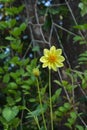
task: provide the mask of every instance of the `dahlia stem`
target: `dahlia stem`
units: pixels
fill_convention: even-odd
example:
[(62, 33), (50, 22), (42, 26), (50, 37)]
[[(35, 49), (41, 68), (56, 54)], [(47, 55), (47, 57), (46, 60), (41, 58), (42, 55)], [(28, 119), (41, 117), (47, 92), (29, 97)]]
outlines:
[(53, 117), (52, 106), (51, 93), (51, 70), (49, 68), (49, 93), (50, 105), (50, 112), (51, 124), (51, 130), (53, 130)]
[(43, 111), (43, 107), (41, 97), (40, 93), (40, 89), (38, 79), (36, 79), (37, 81), (37, 85), (38, 91), (39, 99), (41, 110), (42, 117), (44, 125), (45, 130), (47, 130), (46, 122), (45, 119)]

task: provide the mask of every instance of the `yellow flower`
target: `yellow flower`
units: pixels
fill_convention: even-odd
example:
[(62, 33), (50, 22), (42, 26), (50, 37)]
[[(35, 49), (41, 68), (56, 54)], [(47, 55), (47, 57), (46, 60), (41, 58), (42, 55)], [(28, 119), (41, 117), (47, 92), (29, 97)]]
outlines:
[(40, 74), (40, 72), (38, 68), (34, 68), (33, 71), (34, 76), (38, 77)]
[(43, 55), (40, 59), (40, 63), (41, 62), (44, 64), (42, 66), (43, 68), (48, 67), (50, 69), (54, 69), (52, 70), (56, 71), (58, 70), (56, 69), (64, 66), (63, 61), (66, 59), (61, 55), (62, 53), (62, 49), (57, 49), (55, 48), (57, 47), (53, 46), (49, 49), (51, 50), (45, 49), (44, 50), (44, 57)]

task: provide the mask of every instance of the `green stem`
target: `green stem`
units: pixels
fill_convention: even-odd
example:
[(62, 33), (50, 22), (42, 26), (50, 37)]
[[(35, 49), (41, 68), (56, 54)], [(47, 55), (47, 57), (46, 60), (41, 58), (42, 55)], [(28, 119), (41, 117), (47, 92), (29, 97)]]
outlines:
[[(33, 116), (34, 119), (37, 125), (39, 130), (41, 129), (39, 123), (37, 119), (37, 117)], [(28, 112), (32, 114), (32, 113), (29, 109), (25, 107), (25, 108)]]
[(43, 111), (43, 107), (41, 97), (40, 93), (40, 89), (38, 79), (36, 79), (37, 81), (37, 85), (39, 98), (40, 106), (41, 108), (41, 112), (42, 116), (45, 129), (46, 130), (47, 130), (46, 123)]
[(51, 70), (49, 70), (49, 93), (50, 105), (50, 111), (51, 123), (51, 130), (53, 130), (53, 117), (52, 106), (51, 93)]

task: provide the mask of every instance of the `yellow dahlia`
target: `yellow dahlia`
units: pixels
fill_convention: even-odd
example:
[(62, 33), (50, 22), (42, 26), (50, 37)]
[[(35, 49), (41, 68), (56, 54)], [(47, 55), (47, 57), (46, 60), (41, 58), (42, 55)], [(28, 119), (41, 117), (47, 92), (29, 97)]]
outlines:
[(54, 69), (52, 70), (56, 71), (58, 70), (56, 69), (64, 66), (63, 61), (66, 59), (61, 55), (62, 53), (62, 49), (57, 49), (55, 48), (57, 47), (53, 46), (49, 49), (51, 50), (45, 49), (44, 50), (44, 57), (43, 55), (40, 59), (40, 63), (41, 62), (44, 64), (42, 66), (43, 68), (48, 67), (50, 69)]

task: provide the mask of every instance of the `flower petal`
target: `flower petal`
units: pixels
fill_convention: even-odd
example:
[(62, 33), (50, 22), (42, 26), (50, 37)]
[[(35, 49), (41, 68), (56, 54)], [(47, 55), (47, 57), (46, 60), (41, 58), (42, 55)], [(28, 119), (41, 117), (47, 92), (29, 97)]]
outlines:
[(47, 62), (47, 60), (45, 56), (43, 56), (40, 58), (40, 62), (45, 63), (43, 62)]
[(64, 66), (64, 64), (60, 62), (59, 62), (55, 65), (59, 68)]
[(62, 62), (66, 59), (62, 56), (59, 56), (58, 59), (59, 62)]
[(58, 49), (56, 50), (57, 54), (57, 55), (61, 55), (62, 53), (62, 49)]
[(52, 68), (50, 63), (48, 63), (48, 68), (51, 69)]
[(56, 49), (55, 45), (54, 47), (53, 45), (50, 49), (50, 53), (55, 53)]
[(52, 69), (55, 71), (57, 71), (57, 67), (54, 63), (52, 66)]
[(48, 57), (49, 53), (49, 50), (48, 49), (44, 49), (44, 55)]
[(44, 68), (45, 68), (49, 65), (44, 63), (42, 66)]

